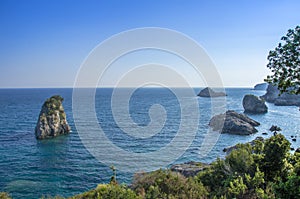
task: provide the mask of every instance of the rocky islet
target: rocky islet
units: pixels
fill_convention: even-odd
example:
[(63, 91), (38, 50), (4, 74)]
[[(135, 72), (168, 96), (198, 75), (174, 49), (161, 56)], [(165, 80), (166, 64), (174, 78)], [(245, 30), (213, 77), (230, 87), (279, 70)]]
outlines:
[(43, 105), (41, 109), (35, 129), (35, 135), (37, 139), (43, 139), (52, 138), (57, 136), (66, 134), (70, 133), (71, 129), (67, 121), (66, 116), (62, 103), (64, 99), (60, 96), (59, 95), (55, 95), (46, 100)]

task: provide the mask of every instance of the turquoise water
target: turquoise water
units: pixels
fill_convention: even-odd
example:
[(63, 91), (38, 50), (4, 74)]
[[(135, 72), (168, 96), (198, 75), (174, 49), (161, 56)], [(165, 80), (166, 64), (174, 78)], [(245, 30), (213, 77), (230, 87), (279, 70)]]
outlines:
[[(77, 132), (74, 123), (72, 111), (72, 89), (0, 89), (0, 191), (10, 192), (14, 198), (37, 198), (43, 195), (53, 195), (70, 196), (93, 188), (100, 183), (107, 183), (112, 174), (109, 168), (99, 160), (95, 159), (83, 145)], [(123, 133), (114, 120), (110, 106), (112, 89), (97, 89), (95, 107), (99, 123), (110, 140), (116, 145), (128, 151), (145, 153), (157, 150), (163, 147), (173, 139), (179, 127), (180, 119), (180, 105), (174, 94), (166, 89), (138, 89), (133, 95), (129, 104), (129, 111), (133, 121), (140, 126), (147, 126), (150, 121), (148, 110), (154, 104), (161, 104), (166, 110), (167, 118), (164, 126), (160, 133), (150, 138), (144, 139), (134, 138)], [(266, 115), (249, 115), (262, 124), (258, 128), (259, 132), (250, 136), (242, 136), (221, 134), (215, 146), (214, 146), (207, 156), (202, 157), (200, 148), (208, 128), (208, 123), (211, 116), (210, 112), (211, 100), (204, 98), (199, 98), (200, 122), (196, 136), (191, 146), (175, 162), (199, 161), (210, 162), (224, 155), (222, 148), (241, 142), (249, 141), (267, 131), (272, 124), (280, 126), (287, 138), (291, 140), (290, 135), (298, 135), (299, 139), (291, 144), (296, 148), (300, 146), (300, 112), (297, 107), (279, 107), (268, 103), (269, 111)], [(45, 99), (56, 94), (62, 95), (65, 99), (63, 104), (72, 130), (71, 134), (48, 140), (37, 141), (34, 136), (34, 130), (40, 109)], [(263, 95), (265, 91), (256, 91), (246, 88), (228, 88), (226, 100), (227, 108), (239, 112), (243, 112), (242, 99), (245, 94), (251, 93), (257, 95)], [(117, 177), (119, 182), (130, 183), (133, 173), (118, 171)], [(195, 94), (201, 90), (195, 89)], [(116, 159), (120, 158), (116, 155)]]

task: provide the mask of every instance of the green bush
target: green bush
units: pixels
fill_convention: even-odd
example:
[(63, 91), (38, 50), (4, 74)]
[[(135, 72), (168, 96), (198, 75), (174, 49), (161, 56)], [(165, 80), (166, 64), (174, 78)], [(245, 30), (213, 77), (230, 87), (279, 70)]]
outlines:
[(8, 193), (4, 192), (0, 192), (0, 199), (11, 199), (10, 195)]
[(73, 199), (138, 199), (142, 197), (137, 196), (135, 192), (128, 188), (124, 185), (110, 184), (99, 184), (96, 189), (92, 190), (76, 196), (70, 198)]
[(197, 179), (207, 188), (210, 198), (277, 198), (300, 198), (300, 188), (299, 190), (300, 179), (299, 175), (300, 171), (300, 153), (296, 153), (293, 155), (289, 153), (290, 145), (289, 141), (281, 134), (277, 134), (264, 141), (256, 140), (253, 145), (247, 144), (237, 144), (236, 149), (226, 156), (225, 160), (218, 159), (211, 164), (210, 168), (198, 174)]
[(192, 178), (187, 178), (178, 173), (173, 172), (169, 170), (157, 170), (157, 171), (135, 175), (132, 186), (133, 190), (137, 192), (141, 196), (148, 199), (157, 198), (179, 198), (183, 199), (187, 198), (191, 198), (195, 199), (199, 198), (206, 198), (207, 194), (206, 190), (203, 186), (201, 182), (198, 182)]

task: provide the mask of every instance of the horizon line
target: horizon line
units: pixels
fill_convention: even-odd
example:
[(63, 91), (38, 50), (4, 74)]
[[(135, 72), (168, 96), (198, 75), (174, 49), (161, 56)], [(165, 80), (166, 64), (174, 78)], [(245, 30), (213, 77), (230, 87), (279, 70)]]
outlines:
[(142, 87), (131, 87), (127, 86), (123, 87), (114, 87), (107, 86), (103, 87), (0, 87), (0, 89), (75, 89), (73, 88), (82, 89), (92, 89), (97, 88), (95, 89), (108, 88), (112, 89), (121, 88), (204, 88), (208, 87), (213, 88), (254, 88), (254, 86), (230, 86), (218, 87), (206, 86), (202, 86), (184, 87), (177, 86), (165, 87), (152, 86)]

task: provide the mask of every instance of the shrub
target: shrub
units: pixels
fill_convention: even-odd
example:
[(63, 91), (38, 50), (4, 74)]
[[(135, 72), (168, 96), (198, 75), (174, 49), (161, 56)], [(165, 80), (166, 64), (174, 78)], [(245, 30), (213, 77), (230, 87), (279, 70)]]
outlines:
[(0, 192), (0, 199), (11, 199), (10, 195), (8, 193), (4, 192)]
[(198, 182), (192, 178), (187, 178), (178, 173), (173, 172), (169, 170), (161, 170), (161, 169), (150, 173), (146, 173), (140, 174), (135, 175), (133, 182), (132, 187), (138, 194), (144, 198), (182, 198), (180, 199), (191, 198), (195, 199), (200, 198), (206, 198), (207, 194), (206, 190), (203, 186), (201, 182)]

